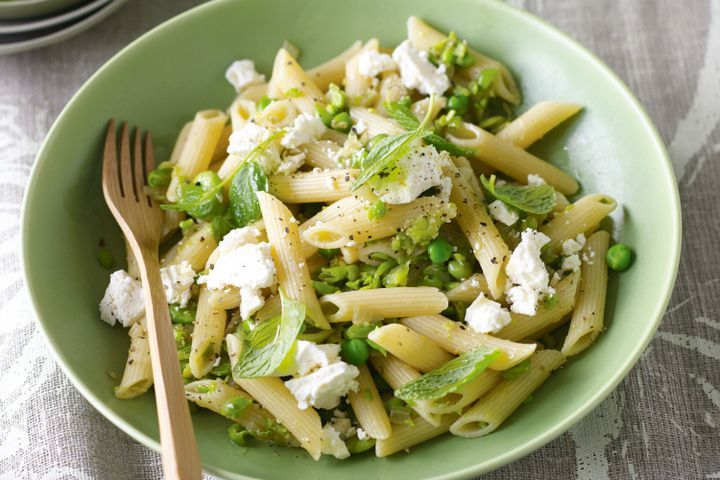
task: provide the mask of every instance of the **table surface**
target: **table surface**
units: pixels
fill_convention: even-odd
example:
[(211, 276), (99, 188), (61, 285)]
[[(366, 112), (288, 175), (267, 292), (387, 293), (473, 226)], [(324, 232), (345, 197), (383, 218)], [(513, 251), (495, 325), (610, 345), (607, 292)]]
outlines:
[[(509, 0), (512, 5), (527, 9), (565, 31), (602, 58), (635, 92), (653, 119), (669, 149), (680, 186), (684, 223), (683, 250), (676, 287), (662, 325), (641, 360), (613, 394), (568, 433), (523, 459), (483, 477), (488, 479), (515, 478), (591, 479), (620, 478), (720, 478), (720, 214), (720, 61), (720, 0), (660, 1), (626, 0)], [(19, 253), (19, 225), (20, 203), (33, 159), (48, 129), (70, 97), (100, 65), (136, 37), (163, 21), (201, 2), (196, 0), (134, 0), (102, 24), (60, 45), (0, 59), (0, 479), (160, 479), (160, 457), (118, 430), (88, 404), (61, 373), (35, 324), (21, 277)]]

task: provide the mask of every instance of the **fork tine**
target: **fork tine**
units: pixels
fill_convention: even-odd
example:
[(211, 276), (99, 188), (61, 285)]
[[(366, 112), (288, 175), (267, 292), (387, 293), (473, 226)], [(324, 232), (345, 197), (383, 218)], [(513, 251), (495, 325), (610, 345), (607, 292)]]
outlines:
[[(145, 178), (147, 178), (148, 173), (155, 168), (154, 152), (153, 147), (151, 134), (148, 130), (145, 135), (144, 150), (144, 156), (145, 162), (144, 166)], [(148, 196), (148, 202), (151, 206), (152, 200), (150, 196)]]
[(137, 194), (134, 189), (134, 184), (132, 174), (132, 169), (130, 149), (129, 130), (127, 123), (123, 122), (121, 129), (120, 160), (120, 179), (121, 193), (123, 197), (128, 198), (132, 193), (137, 200)]
[(120, 187), (120, 180), (117, 176), (118, 170), (117, 159), (116, 126), (113, 118), (108, 122), (103, 160), (103, 184), (107, 192), (112, 195), (118, 195)]
[(140, 128), (136, 128), (134, 138), (133, 168), (134, 174), (134, 180), (133, 185), (137, 200), (139, 201), (145, 197), (144, 190), (146, 176), (145, 175), (143, 160), (142, 143), (142, 136), (143, 134)]

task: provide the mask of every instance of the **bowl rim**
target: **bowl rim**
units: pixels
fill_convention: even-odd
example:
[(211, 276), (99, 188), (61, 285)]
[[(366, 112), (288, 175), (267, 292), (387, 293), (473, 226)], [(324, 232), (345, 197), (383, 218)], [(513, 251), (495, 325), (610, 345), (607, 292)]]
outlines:
[[(523, 457), (547, 444), (571, 428), (603, 401), (627, 375), (645, 350), (661, 322), (672, 293), (679, 267), (682, 236), (682, 223), (679, 190), (670, 158), (657, 129), (637, 98), (620, 78), (600, 58), (567, 34), (534, 14), (507, 4), (490, 0), (475, 0), (499, 11), (505, 15), (514, 16), (537, 27), (542, 33), (562, 42), (588, 60), (622, 96), (625, 102), (639, 118), (648, 140), (658, 155), (665, 179), (671, 186), (670, 238), (671, 242), (667, 257), (672, 263), (662, 282), (662, 293), (648, 317), (651, 321), (647, 322), (638, 342), (631, 350), (626, 352), (621, 367), (606, 380), (584, 404), (535, 438), (511, 448), (487, 462), (431, 477), (436, 480), (453, 480), (481, 474), (499, 468)], [(83, 85), (73, 96), (56, 119), (44, 140), (32, 166), (24, 195), (21, 212), (20, 252), (21, 256), (23, 281), (27, 288), (36, 322), (44, 336), (64, 373), (90, 404), (112, 423), (139, 442), (159, 452), (160, 448), (159, 442), (142, 432), (113, 412), (84, 384), (67, 363), (60, 349), (46, 329), (44, 320), (38, 315), (36, 304), (37, 299), (28, 272), (28, 242), (25, 232), (30, 221), (27, 212), (31, 192), (44, 163), (48, 161), (47, 154), (49, 140), (63, 121), (68, 111), (96, 77), (102, 74), (109, 64), (148, 39), (160, 34), (166, 26), (181, 24), (190, 20), (197, 12), (217, 8), (234, 0), (215, 0), (192, 8), (173, 17), (152, 28), (119, 51), (103, 64)], [(203, 464), (204, 471), (221, 476), (231, 475), (235, 478), (252, 479), (256, 478)]]

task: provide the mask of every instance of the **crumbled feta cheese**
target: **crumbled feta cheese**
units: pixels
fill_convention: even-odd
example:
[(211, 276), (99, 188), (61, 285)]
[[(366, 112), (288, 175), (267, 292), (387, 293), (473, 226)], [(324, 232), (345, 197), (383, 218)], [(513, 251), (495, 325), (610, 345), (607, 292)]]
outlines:
[(545, 185), (546, 183), (544, 179), (539, 175), (535, 174), (529, 174), (527, 178), (527, 185), (530, 186), (536, 186)]
[(184, 260), (180, 264), (164, 267), (160, 270), (161, 278), (167, 299), (168, 304), (179, 304), (185, 308), (190, 298), (190, 289), (194, 282), (195, 273), (188, 261)]
[(383, 72), (397, 69), (397, 65), (390, 55), (378, 52), (374, 50), (363, 50), (358, 57), (358, 72), (362, 75), (368, 77), (374, 77)]
[(366, 123), (362, 118), (360, 119), (359, 119), (354, 123), (353, 128), (357, 135), (361, 135), (365, 132), (366, 132), (368, 128)]
[(489, 213), (498, 221), (508, 226), (515, 224), (519, 219), (519, 215), (517, 211), (508, 207), (505, 203), (499, 200), (496, 200), (491, 203), (488, 206)]
[(99, 307), (102, 320), (113, 327), (118, 320), (122, 326), (126, 327), (130, 326), (141, 318), (145, 311), (144, 296), (141, 282), (131, 277), (128, 273), (123, 270), (119, 270), (111, 274), (109, 284), (101, 301)]
[(304, 164), (306, 156), (305, 152), (301, 151), (295, 151), (292, 153), (288, 153), (284, 154), (282, 158), (282, 162), (278, 168), (276, 173), (288, 175), (294, 173)]
[(232, 230), (225, 235), (213, 252), (213, 256), (220, 257), (227, 254), (236, 249), (248, 243), (257, 243), (257, 240), (260, 235), (260, 231), (255, 226), (245, 226), (247, 227), (237, 228)]
[(264, 304), (265, 300), (260, 289), (246, 288), (240, 288), (239, 292), (241, 300), (240, 307), (240, 315), (242, 320), (246, 320), (253, 314), (259, 310)]
[(309, 374), (291, 379), (284, 383), (297, 399), (299, 409), (306, 409), (311, 406), (326, 409), (333, 409), (339, 405), (341, 397), (345, 396), (350, 391), (357, 391), (358, 383), (354, 380), (360, 373), (355, 366), (340, 361), (318, 368)]
[(369, 183), (373, 191), (380, 199), (389, 204), (406, 204), (416, 199), (420, 194), (433, 187), (437, 186), (441, 187), (441, 196), (449, 196), (451, 185), (449, 179), (445, 180), (440, 165), (444, 152), (439, 153), (434, 147), (429, 145), (414, 148), (410, 153), (397, 161), (395, 165), (387, 176), (373, 178)]
[(422, 94), (428, 95), (432, 94), (441, 95), (450, 87), (450, 80), (445, 72), (437, 68), (427, 59), (427, 55), (423, 56), (420, 51), (413, 46), (409, 40), (406, 40), (397, 47), (394, 51), (392, 57), (398, 65), (400, 70), (402, 83), (405, 87), (418, 90)]
[(315, 140), (326, 132), (327, 129), (320, 119), (316, 116), (305, 113), (295, 118), (293, 125), (289, 127), (286, 133), (281, 140), (282, 146), (286, 148), (297, 148), (304, 144), (308, 143)]
[(526, 229), (522, 234), (520, 243), (514, 250), (506, 267), (508, 278), (507, 298), (513, 312), (528, 315), (536, 315), (537, 304), (542, 295), (546, 294), (548, 289), (549, 277), (547, 269), (540, 257), (542, 247), (551, 240), (545, 235), (532, 229)]
[(339, 361), (339, 356), (340, 346), (336, 344), (323, 344), (319, 345), (308, 341), (298, 340), (293, 347), (289, 355), (276, 373), (278, 376), (295, 375), (306, 375), (312, 371)]
[(322, 428), (321, 443), (321, 453), (327, 455), (331, 455), (338, 459), (343, 459), (348, 458), (350, 454), (344, 441), (340, 437), (340, 435), (331, 424), (327, 424)]
[(361, 428), (357, 428), (356, 434), (358, 439), (362, 441), (367, 439), (370, 438), (368, 434)]
[(586, 243), (586, 239), (584, 234), (580, 233), (575, 239), (569, 239), (565, 240), (562, 244), (562, 255), (568, 256), (579, 253)]
[(232, 63), (225, 72), (225, 76), (227, 80), (235, 89), (238, 93), (252, 85), (263, 83), (266, 77), (255, 70), (255, 63), (251, 60), (239, 60)]
[(573, 254), (564, 258), (562, 264), (561, 269), (564, 271), (569, 271), (574, 272), (578, 270), (581, 266), (581, 262), (580, 258), (578, 254)]
[[(267, 129), (251, 121), (244, 124), (230, 135), (228, 144), (227, 153), (237, 155), (244, 158), (255, 148), (269, 137), (271, 132)], [(271, 145), (255, 156), (255, 160), (261, 165), (266, 175), (270, 175), (275, 172), (281, 162), (279, 153), (276, 145)]]
[(249, 243), (234, 249), (218, 258), (213, 268), (208, 274), (201, 277), (197, 283), (205, 283), (210, 290), (221, 290), (229, 286), (234, 286), (240, 288), (260, 289), (272, 286), (276, 280), (276, 268), (271, 253), (271, 247), (268, 242)]
[(481, 293), (466, 310), (465, 320), (472, 329), (480, 333), (495, 333), (499, 331), (511, 321), (511, 317), (509, 311), (498, 303), (485, 297), (483, 293)]

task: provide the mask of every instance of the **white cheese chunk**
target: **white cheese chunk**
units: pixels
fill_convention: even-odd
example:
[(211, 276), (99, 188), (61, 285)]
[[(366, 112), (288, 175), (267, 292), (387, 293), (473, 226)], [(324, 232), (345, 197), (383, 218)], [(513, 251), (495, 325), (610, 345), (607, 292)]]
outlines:
[(185, 308), (190, 298), (192, 285), (194, 284), (195, 272), (189, 262), (185, 260), (179, 264), (163, 267), (160, 271), (161, 277), (168, 304), (178, 304)]
[(290, 154), (283, 154), (282, 158), (282, 162), (278, 168), (276, 173), (281, 174), (289, 175), (295, 173), (305, 162), (306, 154), (302, 151), (298, 151)]
[(374, 177), (369, 183), (373, 191), (380, 199), (389, 204), (404, 204), (414, 201), (420, 194), (433, 187), (440, 187), (439, 197), (449, 197), (451, 186), (451, 180), (443, 175), (440, 165), (446, 152), (439, 152), (433, 147), (428, 145), (414, 148), (405, 156), (398, 160), (387, 176), (381, 177)]
[(341, 397), (345, 396), (350, 391), (357, 391), (359, 384), (354, 380), (360, 373), (355, 366), (340, 361), (318, 368), (309, 374), (288, 380), (284, 383), (298, 401), (298, 408), (303, 409), (313, 407), (327, 409), (333, 409), (339, 405)]
[(536, 186), (545, 185), (546, 183), (544, 179), (539, 175), (535, 174), (528, 174), (527, 181), (527, 185), (530, 186)]
[(197, 283), (205, 283), (210, 290), (221, 290), (229, 286), (234, 286), (238, 288), (259, 289), (273, 286), (276, 282), (276, 268), (271, 253), (271, 247), (268, 242), (249, 243), (236, 248), (221, 256), (215, 262), (214, 268), (210, 272), (199, 279)]
[(361, 428), (357, 428), (356, 434), (358, 439), (362, 441), (367, 439), (370, 438), (368, 434)]
[[(270, 136), (271, 132), (267, 129), (251, 121), (244, 124), (230, 135), (228, 142), (227, 154), (236, 155), (243, 158)], [(255, 156), (255, 160), (261, 165), (265, 174), (270, 175), (276, 171), (281, 162), (277, 144), (271, 143), (267, 148), (260, 152)]]
[(260, 231), (256, 227), (250, 226), (245, 226), (247, 227), (237, 228), (232, 230), (225, 235), (213, 252), (213, 256), (218, 258), (229, 253), (234, 250), (246, 244), (253, 243), (257, 243), (257, 240), (260, 235)]
[(128, 273), (123, 270), (119, 270), (111, 274), (109, 284), (101, 301), (99, 307), (100, 309), (101, 319), (112, 326), (117, 322), (126, 327), (130, 326), (141, 318), (145, 311), (143, 288), (141, 282), (131, 277)]
[(340, 437), (339, 433), (331, 424), (327, 424), (322, 428), (321, 443), (321, 453), (327, 455), (331, 455), (338, 459), (343, 459), (348, 458), (350, 454), (344, 441)]
[(499, 200), (496, 200), (491, 203), (488, 206), (489, 213), (498, 221), (508, 226), (515, 224), (519, 219), (519, 215), (517, 211), (509, 207), (503, 202)]
[(255, 63), (251, 60), (239, 60), (232, 63), (225, 72), (225, 76), (227, 80), (235, 89), (238, 93), (252, 85), (263, 83), (265, 79), (264, 75), (259, 74), (255, 69)]
[(317, 344), (308, 341), (298, 340), (289, 354), (275, 373), (277, 376), (296, 375), (305, 375), (316, 369), (339, 361), (340, 346), (337, 344)]
[(506, 267), (506, 271), (508, 278), (507, 298), (513, 312), (526, 315), (536, 315), (538, 300), (548, 292), (549, 275), (546, 267), (541, 258), (541, 248), (551, 240), (546, 235), (531, 229), (526, 229), (522, 234), (520, 243), (513, 252)]
[(374, 77), (384, 72), (397, 69), (397, 65), (391, 56), (374, 50), (363, 50), (358, 57), (358, 72), (365, 77)]
[(466, 310), (465, 320), (472, 329), (480, 333), (495, 333), (499, 331), (511, 321), (511, 317), (509, 311), (498, 303), (485, 297), (481, 292), (480, 294)]
[(239, 288), (239, 294), (241, 299), (240, 306), (240, 315), (242, 320), (247, 320), (264, 305), (265, 299), (260, 289), (246, 288)]
[(441, 95), (450, 87), (450, 81), (444, 70), (436, 67), (428, 60), (426, 55), (422, 55), (420, 51), (414, 47), (410, 41), (406, 40), (397, 47), (394, 51), (392, 57), (398, 65), (400, 70), (402, 83), (405, 87), (418, 90), (422, 94), (428, 95), (432, 94)]
[(580, 269), (581, 263), (580, 256), (577, 254), (573, 254), (564, 258), (562, 264), (561, 269), (564, 271), (575, 272)]
[(304, 144), (311, 142), (315, 140), (325, 133), (327, 129), (320, 119), (316, 116), (304, 113), (296, 117), (292, 125), (288, 128), (286, 133), (281, 140), (281, 145), (286, 148), (297, 148)]
[(562, 242), (562, 255), (568, 256), (579, 253), (585, 245), (586, 241), (585, 234), (581, 233), (574, 239), (568, 239)]

